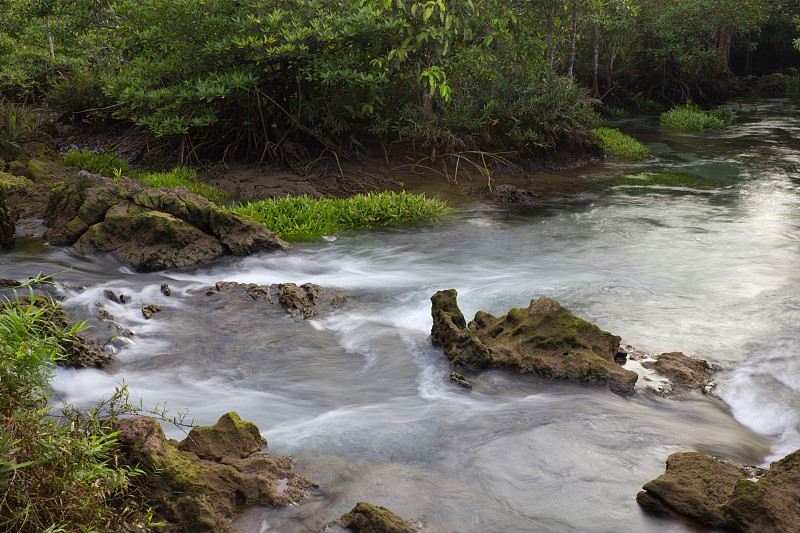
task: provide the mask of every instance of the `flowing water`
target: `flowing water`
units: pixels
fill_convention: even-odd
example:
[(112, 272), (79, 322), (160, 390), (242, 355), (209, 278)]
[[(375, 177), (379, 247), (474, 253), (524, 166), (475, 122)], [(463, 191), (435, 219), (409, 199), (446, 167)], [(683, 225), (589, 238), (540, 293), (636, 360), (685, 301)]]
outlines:
[[(19, 277), (71, 268), (59, 278), (86, 288), (66, 291), (66, 306), (76, 316), (91, 316), (104, 288), (133, 295), (133, 304), (104, 304), (115, 317), (135, 332), (135, 345), (121, 351), (110, 370), (59, 370), (54, 388), (66, 400), (84, 404), (112, 391), (123, 379), (147, 405), (166, 402), (169, 410), (189, 409), (196, 423), (209, 424), (231, 409), (260, 426), (273, 451), (297, 457), (296, 469), (322, 486), (299, 505), (279, 510), (252, 508), (237, 519), (236, 526), (253, 533), (315, 531), (362, 500), (386, 506), (402, 516), (421, 520), (427, 532), (683, 532), (688, 526), (641, 512), (634, 499), (642, 484), (662, 473), (668, 453), (693, 449), (742, 464), (765, 464), (800, 446), (800, 99), (744, 102), (733, 126), (724, 132), (686, 134), (660, 129), (654, 119), (630, 119), (622, 129), (649, 144), (657, 159), (637, 165), (609, 163), (581, 172), (588, 181), (649, 170), (690, 172), (720, 181), (713, 189), (660, 188), (643, 191), (619, 186), (523, 206), (460, 205), (459, 213), (419, 227), (343, 233), (326, 240), (299, 245), (294, 253), (261, 255), (188, 271), (136, 274), (107, 259), (86, 257), (22, 237), (16, 251), (0, 256), (0, 277)], [(448, 381), (449, 368), (441, 351), (430, 347), (430, 295), (442, 288), (456, 288), (466, 317), (481, 309), (500, 315), (544, 294), (561, 302), (576, 314), (622, 337), (624, 343), (650, 352), (679, 351), (719, 364), (717, 399), (697, 393), (663, 397), (645, 390), (625, 399), (599, 387), (493, 372), (469, 375), (475, 389), (468, 391)], [(350, 303), (324, 318), (265, 320), (254, 307), (240, 308), (204, 296), (206, 288), (220, 280), (260, 283), (311, 282), (345, 291)], [(138, 308), (149, 302), (165, 310), (147, 321)], [(166, 281), (173, 289), (172, 297), (163, 296), (158, 289)], [(179, 430), (166, 428), (170, 436), (181, 438)]]

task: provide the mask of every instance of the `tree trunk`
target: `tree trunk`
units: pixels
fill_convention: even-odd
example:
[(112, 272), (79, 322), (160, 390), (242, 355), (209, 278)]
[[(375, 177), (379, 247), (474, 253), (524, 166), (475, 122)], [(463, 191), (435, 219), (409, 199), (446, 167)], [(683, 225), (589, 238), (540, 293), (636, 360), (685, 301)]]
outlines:
[(721, 59), (726, 68), (729, 68), (729, 64), (732, 36), (734, 32), (734, 26), (729, 24), (725, 24), (720, 28), (719, 35), (718, 51)]
[(568, 75), (571, 79), (573, 76), (573, 71), (575, 59), (576, 46), (577, 30), (577, 14), (578, 10), (577, 5), (577, 0), (572, 0), (572, 33), (570, 43), (570, 53), (568, 71)]
[(551, 2), (549, 11), (546, 16), (546, 27), (545, 29), (546, 33), (547, 55), (547, 64), (552, 69), (554, 64), (555, 48), (555, 2)]
[(599, 54), (600, 36), (599, 25), (595, 22), (594, 27), (593, 59), (592, 68), (592, 90), (594, 98), (599, 98), (600, 95), (599, 90), (598, 76), (599, 64)]

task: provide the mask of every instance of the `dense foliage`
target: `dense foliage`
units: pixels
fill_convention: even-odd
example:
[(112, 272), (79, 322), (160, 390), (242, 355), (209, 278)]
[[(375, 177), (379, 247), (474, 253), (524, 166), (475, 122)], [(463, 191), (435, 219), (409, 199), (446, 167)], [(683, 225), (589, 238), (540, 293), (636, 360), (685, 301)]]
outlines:
[(142, 528), (150, 524), (152, 516), (147, 508), (136, 508), (136, 498), (131, 497), (137, 486), (131, 482), (143, 472), (118, 463), (119, 453), (111, 418), (99, 414), (109, 403), (102, 403), (89, 413), (68, 407), (61, 417), (54, 416), (48, 404), (53, 367), (63, 358), (63, 341), (80, 329), (81, 325), (65, 328), (53, 320), (53, 314), (59, 312), (58, 304), (43, 296), (22, 298), (15, 294), (4, 294), (0, 306), (0, 530), (19, 532), (111, 531), (119, 529)]
[(64, 116), (116, 118), (139, 126), (185, 157), (211, 155), (224, 159), (243, 156), (252, 160), (289, 162), (315, 158), (328, 149), (382, 157), (384, 148), (398, 142), (428, 156), (470, 150), (548, 152), (591, 142), (597, 102), (587, 95), (611, 105), (648, 110), (692, 101), (705, 105), (723, 98), (737, 86), (730, 69), (733, 59), (749, 68), (748, 59), (757, 48), (763, 27), (777, 28), (784, 43), (784, 66), (798, 66), (800, 51), (794, 51), (800, 7), (796, 1), (634, 0), (581, 0), (529, 2), (490, 0), (248, 0), (0, 0), (0, 95), (20, 101), (46, 103)]

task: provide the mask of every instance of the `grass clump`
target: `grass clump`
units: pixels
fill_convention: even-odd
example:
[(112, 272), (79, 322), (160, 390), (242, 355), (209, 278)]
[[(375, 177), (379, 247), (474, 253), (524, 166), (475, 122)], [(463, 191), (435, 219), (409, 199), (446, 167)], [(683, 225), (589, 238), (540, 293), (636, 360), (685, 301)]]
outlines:
[[(113, 417), (100, 415), (97, 409), (87, 412), (68, 406), (62, 415), (55, 415), (48, 406), (53, 367), (65, 358), (61, 342), (77, 333), (83, 326), (60, 326), (51, 320), (54, 310), (61, 310), (58, 303), (41, 296), (34, 298), (32, 291), (29, 298), (1, 297), (0, 314), (0, 531), (12, 531), (21, 533), (49, 531), (106, 531), (129, 530), (131, 523), (143, 529), (153, 525), (151, 510), (134, 502), (138, 485), (134, 481), (143, 471), (120, 464), (122, 457), (113, 429)], [(38, 277), (27, 284), (45, 280)]]
[(609, 155), (633, 161), (638, 161), (650, 158), (649, 148), (644, 145), (635, 139), (619, 131), (619, 129), (602, 127), (593, 129), (592, 133), (598, 138), (603, 149)]
[(629, 175), (606, 183), (610, 186), (651, 187), (677, 187), (694, 188), (698, 189), (715, 187), (720, 184), (713, 180), (707, 179), (697, 175), (689, 173), (672, 173), (648, 172), (635, 175)]
[(188, 188), (191, 192), (218, 204), (223, 204), (231, 200), (230, 195), (219, 189), (197, 182), (197, 174), (195, 170), (187, 167), (178, 167), (168, 172), (158, 173), (135, 173), (131, 176), (142, 181), (152, 188), (165, 187), (173, 188), (180, 186)]
[(732, 122), (734, 115), (733, 110), (727, 107), (719, 108), (714, 110), (706, 111), (702, 110), (699, 106), (689, 103), (675, 107), (660, 115), (660, 122), (662, 126), (685, 131), (701, 131), (707, 129), (723, 129)]
[(114, 154), (108, 153), (100, 153), (98, 154), (86, 150), (82, 151), (71, 151), (64, 156), (63, 163), (67, 166), (77, 167), (86, 171), (112, 178), (128, 171), (128, 165), (124, 160), (117, 158)]
[(361, 194), (345, 199), (315, 199), (306, 195), (269, 198), (262, 201), (246, 203), (233, 208), (236, 212), (249, 216), (264, 224), (281, 238), (288, 240), (304, 240), (332, 233), (344, 229), (359, 229), (400, 224), (432, 217), (449, 209), (446, 203), (419, 195), (405, 193), (383, 192), (375, 194)]
[(41, 128), (44, 123), (43, 119), (25, 106), (13, 104), (4, 100), (0, 100), (0, 157), (13, 157), (17, 155), (20, 148), (20, 144), (30, 140), (37, 131)]
[(186, 167), (178, 167), (170, 171), (150, 173), (139, 170), (129, 169), (126, 162), (109, 153), (96, 154), (88, 151), (73, 151), (66, 154), (64, 158), (64, 164), (68, 166), (74, 166), (90, 172), (117, 179), (123, 175), (140, 180), (152, 188), (165, 187), (173, 188), (180, 186), (188, 188), (191, 192), (218, 204), (222, 204), (231, 200), (228, 194), (216, 188), (198, 183), (196, 170)]

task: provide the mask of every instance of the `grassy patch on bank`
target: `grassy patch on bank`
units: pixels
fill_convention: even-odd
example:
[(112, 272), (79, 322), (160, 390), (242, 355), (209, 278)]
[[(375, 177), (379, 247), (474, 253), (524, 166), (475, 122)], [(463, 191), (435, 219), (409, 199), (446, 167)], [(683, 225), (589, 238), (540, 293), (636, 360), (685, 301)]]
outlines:
[(648, 172), (639, 174), (627, 176), (607, 182), (608, 186), (650, 187), (677, 187), (698, 189), (711, 188), (720, 186), (720, 182), (689, 173), (671, 173)]
[[(60, 309), (59, 304), (42, 296), (19, 298), (15, 292), (0, 292), (0, 530), (24, 533), (80, 531), (106, 531), (129, 530), (130, 524), (135, 524), (148, 531), (153, 516), (150, 510), (136, 503), (136, 485), (132, 481), (144, 471), (122, 465), (123, 459), (114, 433), (112, 416), (102, 416), (97, 408), (87, 412), (68, 405), (59, 416), (48, 407), (54, 366), (64, 359), (63, 341), (74, 335), (82, 326), (61, 326), (52, 318)], [(27, 284), (46, 280), (38, 277)]]
[(246, 203), (230, 209), (239, 213), (249, 216), (262, 223), (279, 236), (287, 240), (303, 240), (334, 233), (343, 229), (359, 229), (400, 224), (432, 217), (449, 209), (446, 203), (419, 195), (404, 193), (385, 192), (376, 194), (361, 194), (345, 199), (315, 199), (305, 195), (270, 198), (262, 201)]
[(650, 157), (649, 148), (644, 145), (635, 139), (621, 132), (615, 128), (593, 128), (592, 133), (598, 138), (603, 149), (609, 155), (633, 161), (637, 161), (646, 159)]
[(186, 167), (179, 167), (167, 172), (158, 172), (150, 173), (138, 170), (129, 169), (126, 162), (109, 153), (96, 154), (88, 151), (72, 151), (65, 155), (64, 160), (65, 165), (77, 167), (92, 173), (97, 173), (110, 178), (118, 178), (123, 175), (143, 182), (151, 187), (167, 187), (172, 188), (180, 186), (188, 188), (191, 192), (218, 204), (222, 204), (231, 201), (230, 195), (214, 187), (198, 183), (196, 170)]
[(707, 129), (723, 129), (732, 122), (734, 115), (733, 110), (727, 107), (720, 108), (708, 111), (703, 110), (698, 106), (690, 103), (678, 106), (660, 115), (660, 122), (662, 126), (685, 131), (701, 131)]

